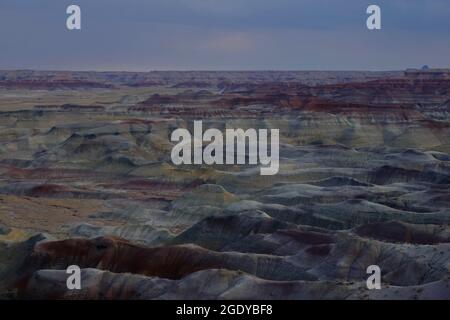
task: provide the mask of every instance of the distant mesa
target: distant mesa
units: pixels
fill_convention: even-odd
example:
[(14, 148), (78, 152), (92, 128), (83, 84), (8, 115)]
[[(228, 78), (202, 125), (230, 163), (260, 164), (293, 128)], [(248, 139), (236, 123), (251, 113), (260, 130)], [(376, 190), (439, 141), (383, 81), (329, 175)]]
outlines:
[(429, 68), (429, 66), (427, 65), (423, 65), (421, 69), (408, 69), (404, 72), (406, 77), (411, 79), (426, 80), (446, 80), (450, 79), (450, 69), (446, 68), (434, 69), (436, 68)]

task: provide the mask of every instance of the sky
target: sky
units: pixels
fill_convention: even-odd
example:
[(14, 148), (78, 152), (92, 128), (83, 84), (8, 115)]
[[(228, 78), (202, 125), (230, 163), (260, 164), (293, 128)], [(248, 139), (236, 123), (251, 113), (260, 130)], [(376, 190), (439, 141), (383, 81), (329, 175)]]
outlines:
[[(0, 0), (0, 69), (77, 70), (120, 71), (183, 70), (399, 70), (427, 65), (431, 67), (450, 67), (450, 0), (444, 0), (257, 0), (4, 0)], [(82, 13), (82, 30), (70, 31), (66, 29), (66, 8), (72, 4), (80, 5)], [(366, 28), (366, 9), (371, 3), (381, 7), (382, 30), (372, 31)]]

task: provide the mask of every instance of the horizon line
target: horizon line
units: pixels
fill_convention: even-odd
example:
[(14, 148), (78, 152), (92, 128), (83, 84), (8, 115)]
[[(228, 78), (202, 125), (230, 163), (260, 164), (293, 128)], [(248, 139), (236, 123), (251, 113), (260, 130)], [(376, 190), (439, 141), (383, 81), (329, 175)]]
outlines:
[[(6, 69), (0, 68), (0, 72), (28, 71), (45, 72), (82, 72), (89, 73), (87, 72), (108, 73), (141, 73), (164, 72), (235, 72), (403, 72), (409, 70), (423, 70), (420, 68), (392, 69), (381, 70), (359, 69), (157, 69), (140, 71), (123, 69), (119, 70), (106, 69), (102, 70), (88, 69), (44, 69), (20, 68)], [(450, 71), (450, 68), (430, 68), (429, 71), (438, 70), (446, 70)]]

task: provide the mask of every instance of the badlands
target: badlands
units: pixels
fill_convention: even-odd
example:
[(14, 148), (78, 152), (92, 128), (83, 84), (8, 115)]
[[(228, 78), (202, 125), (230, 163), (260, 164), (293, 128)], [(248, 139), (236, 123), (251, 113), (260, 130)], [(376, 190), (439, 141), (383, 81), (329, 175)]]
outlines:
[[(429, 69), (385, 72), (78, 72), (0, 71), (0, 299), (450, 299), (450, 70)], [(280, 149), (279, 173), (273, 176), (261, 176), (259, 165), (174, 165), (171, 160), (171, 133), (178, 128), (192, 129), (195, 120), (202, 120), (204, 128), (279, 129)], [(82, 270), (82, 290), (67, 290), (66, 267), (77, 264)], [(366, 268), (377, 264), (381, 270), (382, 290), (368, 290)]]

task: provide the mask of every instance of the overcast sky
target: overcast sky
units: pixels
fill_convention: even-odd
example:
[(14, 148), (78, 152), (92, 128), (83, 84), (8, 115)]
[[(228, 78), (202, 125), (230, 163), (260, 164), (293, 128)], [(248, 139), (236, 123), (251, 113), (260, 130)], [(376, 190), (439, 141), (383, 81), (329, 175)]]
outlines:
[[(161, 70), (395, 70), (426, 65), (433, 67), (450, 67), (450, 0), (388, 0), (384, 1), (344, 0), (70, 0), (0, 0), (0, 69), (91, 70), (121, 70), (138, 71)], [(82, 31), (68, 31), (66, 27), (66, 7), (71, 4), (78, 4), (82, 10)], [(382, 10), (382, 31), (369, 31), (366, 27), (366, 9), (369, 4), (378, 4)]]

